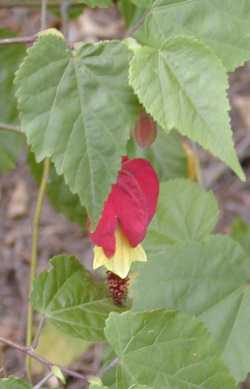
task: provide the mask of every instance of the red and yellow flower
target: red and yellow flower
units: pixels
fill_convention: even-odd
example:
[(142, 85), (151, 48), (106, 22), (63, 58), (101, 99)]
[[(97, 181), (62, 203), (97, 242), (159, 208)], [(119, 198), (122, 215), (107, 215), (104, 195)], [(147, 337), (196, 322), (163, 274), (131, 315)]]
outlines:
[(149, 162), (141, 158), (129, 160), (127, 157), (123, 157), (122, 164), (116, 183), (112, 185), (112, 189), (105, 203), (101, 217), (95, 231), (89, 235), (94, 245), (94, 269), (103, 266), (123, 279), (128, 275), (131, 265), (135, 261), (145, 262), (147, 259), (146, 254), (140, 243), (144, 240), (148, 226), (154, 216), (156, 209), (159, 190), (159, 184), (157, 176), (153, 168)]

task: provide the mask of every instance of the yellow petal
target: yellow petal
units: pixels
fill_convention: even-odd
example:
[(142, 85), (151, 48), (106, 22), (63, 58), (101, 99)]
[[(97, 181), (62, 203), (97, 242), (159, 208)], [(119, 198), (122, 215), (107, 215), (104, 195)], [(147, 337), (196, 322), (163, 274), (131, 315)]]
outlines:
[(146, 262), (147, 260), (146, 254), (142, 246), (140, 244), (134, 248), (132, 247), (125, 236), (122, 232), (120, 228), (118, 227), (115, 234), (116, 240), (116, 250), (114, 255), (110, 258), (106, 256), (102, 248), (103, 247), (94, 246), (94, 257), (93, 268), (96, 269), (102, 266), (104, 266), (110, 271), (116, 274), (121, 278), (126, 278), (129, 272), (131, 266), (134, 261)]

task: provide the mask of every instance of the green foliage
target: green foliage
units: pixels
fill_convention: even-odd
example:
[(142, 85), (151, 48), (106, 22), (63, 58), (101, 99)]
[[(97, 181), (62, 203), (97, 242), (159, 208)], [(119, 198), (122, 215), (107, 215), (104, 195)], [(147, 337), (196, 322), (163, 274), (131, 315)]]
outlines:
[(77, 338), (89, 341), (98, 341), (103, 340), (103, 332), (105, 320), (110, 312), (118, 310), (108, 297), (105, 288), (103, 284), (94, 282), (90, 274), (74, 257), (64, 256), (57, 256), (50, 260), (52, 267), (50, 271), (41, 273), (34, 283), (33, 292), (31, 297), (31, 301), (34, 308), (41, 313), (53, 324), (66, 333)]
[[(22, 134), (1, 130), (1, 123), (12, 125), (18, 123), (18, 116), (16, 100), (14, 94), (14, 89), (13, 84), (14, 74), (23, 58), (25, 53), (25, 45), (19, 44), (14, 45), (0, 46), (0, 94), (1, 98), (0, 111), (0, 174), (5, 173), (14, 168), (17, 159), (24, 143), (24, 138)], [(12, 37), (16, 36), (12, 32), (4, 29), (0, 29), (0, 38)]]
[(127, 27), (131, 27), (131, 26), (136, 24), (141, 18), (143, 15), (145, 11), (143, 8), (139, 8), (134, 5), (131, 1), (132, 0), (120, 0), (118, 3), (118, 7), (126, 23)]
[(142, 8), (150, 8), (153, 4), (155, 0), (131, 0), (131, 2), (135, 4), (137, 7)]
[(0, 130), (0, 174), (8, 172), (14, 168), (21, 151), (24, 144), (24, 139), (23, 135), (17, 133), (13, 133), (9, 131), (1, 130), (1, 127)]
[(31, 385), (24, 381), (20, 379), (16, 378), (2, 378), (4, 379), (0, 379), (0, 389), (32, 389)]
[[(79, 358), (83, 353), (87, 351), (90, 346), (90, 343), (70, 336), (59, 330), (59, 329), (48, 322), (45, 325), (41, 332), (39, 339), (38, 347), (36, 348), (36, 352), (40, 355), (44, 357), (48, 360), (53, 364), (64, 366), (67, 366)], [(34, 360), (32, 364), (32, 371), (36, 374), (40, 374), (43, 370), (43, 366), (38, 362)], [(50, 346), (53, 344), (53, 347)]]
[(187, 177), (187, 159), (186, 154), (182, 146), (180, 136), (176, 132), (172, 131), (171, 133), (167, 134), (161, 129), (157, 129), (157, 137), (154, 143), (147, 149), (142, 149), (136, 145), (136, 143), (131, 139), (129, 142), (128, 153), (131, 158), (136, 157), (140, 157), (148, 159), (157, 171), (160, 181), (164, 181), (175, 178), (182, 177)]
[(128, 41), (135, 53), (130, 65), (130, 83), (145, 108), (165, 131), (175, 128), (214, 154), (227, 164), (243, 179), (244, 175), (238, 161), (233, 145), (228, 113), (229, 105), (226, 95), (228, 83), (224, 67), (214, 53), (197, 40), (189, 37), (176, 37), (164, 41), (160, 48), (145, 46), (133, 48), (134, 44)]
[(250, 9), (248, 0), (212, 0), (156, 0), (151, 12), (147, 17), (143, 27), (138, 35), (138, 39), (144, 44), (154, 47), (161, 48), (168, 38), (180, 35), (191, 36), (201, 39), (205, 44), (213, 49), (217, 56), (221, 58), (227, 70), (231, 71), (246, 61), (250, 59), (250, 45), (249, 41), (250, 27)]
[(240, 245), (244, 248), (245, 252), (249, 254), (250, 252), (250, 225), (246, 223), (240, 218), (236, 218), (233, 222), (231, 228), (231, 234), (232, 238), (240, 243)]
[(112, 313), (107, 321), (105, 332), (107, 339), (119, 358), (119, 364), (117, 368), (117, 376), (116, 389), (125, 389), (134, 384), (148, 385), (154, 389), (188, 389), (192, 387), (207, 389), (220, 389), (224, 386), (228, 389), (236, 389), (236, 384), (219, 358), (219, 353), (208, 332), (198, 320), (181, 313), (165, 310), (159, 310), (150, 312), (138, 313), (129, 312), (121, 314)]
[(160, 193), (157, 212), (149, 229), (146, 245), (147, 249), (153, 252), (157, 252), (163, 245), (164, 248), (166, 244), (175, 244), (173, 243), (195, 240), (201, 240), (211, 232), (217, 223), (218, 215), (218, 206), (216, 200), (211, 192), (205, 192), (198, 184), (182, 179), (177, 179), (161, 184)]
[(91, 7), (107, 7), (112, 5), (112, 0), (81, 0), (83, 4), (85, 4)]
[[(163, 185), (163, 191), (157, 216), (154, 222), (148, 239), (149, 253), (149, 261), (146, 267), (136, 266), (136, 270), (139, 275), (132, 288), (132, 296), (134, 300), (133, 310), (149, 310), (159, 308), (171, 308), (197, 315), (202, 320), (216, 340), (226, 364), (230, 369), (237, 382), (243, 381), (250, 369), (248, 325), (250, 318), (250, 291), (248, 283), (250, 276), (250, 261), (239, 245), (229, 237), (216, 235), (209, 236), (217, 217), (217, 207), (212, 195), (204, 192), (195, 184), (186, 183), (186, 190), (184, 181), (177, 180)], [(169, 239), (168, 230), (175, 236), (179, 235), (181, 239), (174, 242)], [(182, 234), (183, 225), (186, 235)], [(192, 185), (195, 190), (191, 192)], [(172, 230), (168, 227), (172, 225)], [(180, 202), (180, 193), (182, 198)], [(211, 215), (209, 212), (211, 206)]]
[(125, 152), (130, 129), (135, 123), (137, 112), (137, 103), (127, 82), (128, 52), (126, 46), (118, 42), (103, 42), (95, 44), (85, 44), (72, 54), (60, 34), (54, 30), (49, 30), (42, 34), (34, 46), (28, 51), (28, 55), (18, 72), (16, 81), (22, 126), (27, 135), (28, 142), (36, 156), (37, 161), (41, 161), (46, 157), (50, 157), (54, 163), (58, 174), (64, 174), (65, 180), (73, 193), (77, 193), (94, 221), (98, 218), (111, 185), (115, 181), (120, 165), (121, 157)]
[[(87, 214), (85, 208), (81, 204), (78, 195), (72, 193), (69, 188), (66, 184), (63, 175), (59, 176), (56, 171), (53, 165), (51, 163), (49, 181), (47, 187), (47, 192), (48, 198), (52, 206), (60, 213), (64, 214), (67, 218), (73, 222), (78, 223), (82, 228), (86, 224), (87, 218)], [(43, 163), (36, 163), (35, 158), (33, 153), (28, 153), (28, 163), (31, 170), (32, 174), (38, 184), (40, 182), (42, 176), (43, 168)]]

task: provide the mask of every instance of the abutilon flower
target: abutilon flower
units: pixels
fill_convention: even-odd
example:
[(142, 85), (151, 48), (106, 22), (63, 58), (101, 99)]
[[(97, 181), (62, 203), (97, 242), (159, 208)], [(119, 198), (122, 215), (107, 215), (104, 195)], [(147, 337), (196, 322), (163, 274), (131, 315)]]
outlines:
[(159, 191), (159, 183), (158, 178), (151, 164), (146, 160), (139, 158), (130, 160), (125, 156), (122, 161), (122, 165), (118, 175), (117, 181), (112, 187), (112, 189), (104, 205), (104, 208), (98, 224), (94, 232), (90, 233), (90, 237), (94, 245), (94, 261), (93, 265), (94, 269), (104, 266), (110, 271), (116, 274), (121, 278), (126, 278), (129, 272), (132, 262), (137, 261), (145, 262), (147, 259), (146, 254), (140, 243), (144, 240), (148, 226), (152, 219), (155, 213)]

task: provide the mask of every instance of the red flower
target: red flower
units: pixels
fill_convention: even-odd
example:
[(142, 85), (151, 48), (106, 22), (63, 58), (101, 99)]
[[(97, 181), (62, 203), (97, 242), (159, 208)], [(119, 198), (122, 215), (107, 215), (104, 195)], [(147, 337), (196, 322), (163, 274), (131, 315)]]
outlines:
[(157, 176), (153, 168), (149, 162), (143, 159), (134, 159), (130, 160), (125, 156), (122, 161), (122, 166), (117, 178), (117, 182), (114, 184), (106, 202), (105, 201), (103, 212), (95, 231), (89, 235), (95, 245), (101, 247), (105, 253), (106, 257), (111, 258), (115, 253), (118, 248), (116, 240), (119, 240), (117, 234), (118, 229), (121, 230), (122, 235), (125, 235), (129, 245), (133, 248), (137, 246), (145, 237), (148, 225), (155, 213), (159, 191), (159, 184)]

